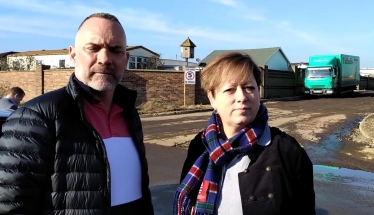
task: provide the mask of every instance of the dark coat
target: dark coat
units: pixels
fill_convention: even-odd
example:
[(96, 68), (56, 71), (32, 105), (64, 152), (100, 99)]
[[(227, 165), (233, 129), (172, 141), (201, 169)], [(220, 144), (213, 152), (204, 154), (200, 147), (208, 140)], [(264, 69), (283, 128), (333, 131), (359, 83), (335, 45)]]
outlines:
[[(23, 214), (74, 215), (78, 214), (93, 215), (110, 215), (110, 196), (110, 170), (104, 143), (99, 134), (85, 119), (83, 105), (83, 97), (89, 101), (94, 98), (81, 88), (72, 75), (67, 86), (63, 88), (47, 93), (28, 102), (18, 109), (9, 117), (3, 127), (4, 134), (0, 140), (0, 214)], [(138, 152), (142, 168), (142, 195), (141, 204), (143, 210), (141, 214), (153, 214), (149, 184), (148, 167), (145, 155), (145, 147), (143, 141), (142, 125), (137, 111), (134, 106), (137, 93), (118, 84), (115, 91), (113, 101), (124, 109), (123, 114), (131, 133)]]
[[(260, 215), (299, 215), (297, 214), (310, 215), (315, 214), (315, 197), (313, 179), (313, 166), (306, 152), (294, 138), (276, 128), (271, 128), (271, 143), (266, 147), (259, 146), (249, 154), (251, 161), (247, 170), (238, 174), (238, 180), (242, 202), (243, 214)], [(181, 182), (195, 161), (205, 150), (205, 148), (201, 140), (201, 131), (190, 143), (187, 157), (184, 164), (181, 175)]]

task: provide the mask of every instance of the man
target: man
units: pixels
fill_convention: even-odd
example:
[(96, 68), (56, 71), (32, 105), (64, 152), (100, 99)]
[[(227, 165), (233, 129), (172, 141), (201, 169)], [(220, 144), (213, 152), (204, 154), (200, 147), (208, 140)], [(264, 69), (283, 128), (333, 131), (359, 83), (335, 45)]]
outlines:
[(148, 170), (140, 118), (135, 108), (136, 92), (119, 85), (130, 55), (126, 50), (126, 36), (121, 24), (115, 16), (104, 13), (96, 13), (86, 18), (78, 29), (75, 40), (75, 46), (69, 49), (71, 60), (76, 67), (66, 87), (40, 96), (26, 103), (11, 115), (3, 127), (4, 134), (0, 141), (0, 214), (63, 214), (67, 215), (80, 214), (84, 215), (153, 214), (153, 208), (150, 195)]
[(25, 92), (19, 87), (13, 87), (9, 89), (6, 96), (0, 99), (0, 109), (3, 110), (11, 110), (13, 111), (17, 109), (19, 104), (23, 99), (25, 95)]

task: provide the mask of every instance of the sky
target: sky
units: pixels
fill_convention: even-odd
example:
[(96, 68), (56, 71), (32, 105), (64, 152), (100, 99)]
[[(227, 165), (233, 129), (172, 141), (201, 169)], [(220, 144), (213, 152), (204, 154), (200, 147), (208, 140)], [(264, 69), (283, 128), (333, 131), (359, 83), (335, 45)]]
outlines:
[(58, 1), (50, 0), (0, 0), (0, 52), (15, 51), (19, 52), (36, 50), (61, 49), (74, 45), (74, 38), (78, 27), (84, 18), (95, 12), (107, 12), (117, 16), (126, 31), (128, 46), (141, 45), (161, 55), (162, 59), (176, 59), (181, 60), (180, 44), (189, 37), (195, 44), (195, 58), (188, 61), (195, 62), (202, 59), (215, 50), (252, 49), (274, 47), (280, 47), (291, 63), (307, 62), (310, 55), (323, 54), (346, 54), (360, 56), (360, 68), (374, 68), (374, 14), (372, 10), (374, 6), (374, 0), (315, 0), (311, 1), (293, 0), (148, 0), (113, 0), (109, 1), (97, 0), (62, 0)]

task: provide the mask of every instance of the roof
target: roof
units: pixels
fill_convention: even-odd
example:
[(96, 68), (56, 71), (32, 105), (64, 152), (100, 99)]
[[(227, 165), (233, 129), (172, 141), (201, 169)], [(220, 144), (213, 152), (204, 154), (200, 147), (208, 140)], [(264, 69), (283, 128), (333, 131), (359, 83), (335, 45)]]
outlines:
[[(163, 65), (164, 67), (169, 66), (184, 66), (186, 65), (186, 61), (185, 60), (181, 60), (167, 59), (160, 59), (161, 61), (164, 65)], [(191, 66), (197, 66), (198, 64), (194, 62), (190, 62), (189, 60), (188, 65)]]
[[(47, 55), (60, 55), (69, 54), (69, 50), (67, 49), (61, 49), (57, 50), (46, 50), (32, 51), (20, 52), (8, 55), (8, 56), (12, 57), (13, 56), (28, 56)], [(160, 55), (142, 46), (127, 46), (127, 51), (129, 51), (141, 48), (155, 55), (159, 56)]]
[(272, 55), (278, 51), (280, 51), (284, 57), (289, 63), (289, 61), (283, 52), (280, 47), (273, 47), (269, 48), (251, 49), (247, 49), (227, 50), (215, 50), (203, 59), (201, 60), (199, 65), (204, 65), (203, 63), (207, 64), (211, 61), (216, 57), (222, 54), (229, 52), (239, 52), (250, 55), (255, 63), (259, 66), (264, 66), (267, 61), (269, 60)]
[(0, 53), (0, 58), (5, 57), (12, 54), (18, 53), (19, 52), (10, 51), (8, 52)]
[(196, 46), (189, 38), (189, 37), (179, 46), (184, 47), (196, 47)]
[(142, 49), (143, 49), (153, 54), (154, 55), (160, 56), (160, 55), (144, 47), (140, 45), (136, 46), (127, 46), (126, 50), (129, 51), (141, 48)]
[(29, 56), (46, 55), (58, 55), (69, 54), (69, 50), (67, 49), (60, 49), (58, 50), (46, 50), (32, 51), (20, 52), (13, 54), (9, 55), (7, 55), (11, 57), (16, 56)]

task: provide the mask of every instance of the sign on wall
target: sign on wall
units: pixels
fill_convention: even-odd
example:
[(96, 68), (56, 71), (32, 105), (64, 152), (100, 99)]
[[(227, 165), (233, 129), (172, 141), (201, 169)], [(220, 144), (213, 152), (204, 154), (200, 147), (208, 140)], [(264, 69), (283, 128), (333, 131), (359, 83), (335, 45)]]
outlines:
[(195, 84), (196, 80), (196, 73), (195, 68), (186, 68), (185, 71), (184, 75), (185, 83), (186, 84)]

